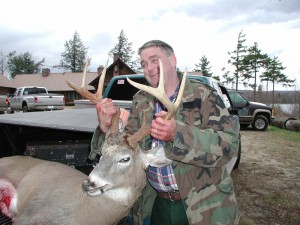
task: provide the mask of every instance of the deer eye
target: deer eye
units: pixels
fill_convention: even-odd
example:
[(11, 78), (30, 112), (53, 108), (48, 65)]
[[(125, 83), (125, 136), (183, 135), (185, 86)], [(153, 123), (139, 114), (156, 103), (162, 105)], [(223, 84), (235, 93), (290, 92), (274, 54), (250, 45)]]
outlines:
[(118, 162), (122, 163), (125, 163), (129, 161), (130, 159), (130, 157), (126, 157), (122, 159)]

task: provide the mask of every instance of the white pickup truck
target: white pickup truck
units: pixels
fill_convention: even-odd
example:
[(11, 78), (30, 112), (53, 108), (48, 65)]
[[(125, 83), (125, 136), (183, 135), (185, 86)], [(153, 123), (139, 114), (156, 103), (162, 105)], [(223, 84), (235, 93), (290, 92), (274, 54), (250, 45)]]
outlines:
[(31, 111), (60, 110), (64, 109), (65, 105), (64, 95), (48, 93), (47, 89), (44, 87), (25, 86), (27, 87), (21, 87), (17, 88), (13, 96), (9, 97), (8, 100), (9, 106), (8, 113), (12, 113), (15, 111), (20, 111), (27, 112)]

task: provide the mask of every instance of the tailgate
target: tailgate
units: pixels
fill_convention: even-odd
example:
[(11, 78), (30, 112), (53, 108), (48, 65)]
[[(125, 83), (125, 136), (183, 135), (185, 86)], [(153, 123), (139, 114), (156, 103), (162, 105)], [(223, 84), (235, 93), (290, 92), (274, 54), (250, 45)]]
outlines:
[(64, 97), (62, 96), (54, 96), (50, 95), (48, 96), (36, 96), (34, 101), (36, 105), (45, 106), (63, 106), (65, 104), (64, 101)]

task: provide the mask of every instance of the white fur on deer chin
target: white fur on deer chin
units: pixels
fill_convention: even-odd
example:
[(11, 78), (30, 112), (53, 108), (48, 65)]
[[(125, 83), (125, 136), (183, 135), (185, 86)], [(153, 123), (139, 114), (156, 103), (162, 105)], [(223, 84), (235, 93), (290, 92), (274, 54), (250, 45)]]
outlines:
[(98, 196), (104, 193), (102, 189), (100, 188), (96, 188), (98, 189), (94, 189), (92, 190), (87, 192), (89, 196), (93, 197)]
[(105, 195), (110, 198), (117, 201), (124, 202), (125, 202), (127, 206), (128, 202), (128, 201), (131, 197), (132, 192), (127, 188), (114, 188), (116, 189), (112, 189), (106, 192)]

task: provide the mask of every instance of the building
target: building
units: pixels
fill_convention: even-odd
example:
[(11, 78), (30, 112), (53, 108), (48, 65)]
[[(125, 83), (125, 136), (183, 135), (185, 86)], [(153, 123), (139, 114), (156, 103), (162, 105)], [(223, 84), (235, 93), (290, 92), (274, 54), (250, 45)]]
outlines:
[[(51, 73), (50, 69), (43, 69), (42, 73), (32, 74), (22, 74), (16, 75), (14, 79), (10, 80), (5, 77), (0, 75), (0, 94), (13, 94), (17, 87), (28, 86), (37, 86), (46, 87), (49, 92), (52, 93), (62, 94), (65, 96), (66, 104), (72, 104), (74, 100), (83, 99), (80, 95), (67, 85), (67, 81), (71, 82), (81, 87), (83, 73)], [(118, 57), (115, 56), (114, 61), (106, 70), (105, 88), (113, 76), (129, 74), (135, 74), (135, 72), (128, 66)], [(90, 92), (94, 92), (97, 90), (99, 79), (102, 73), (103, 67), (99, 67), (97, 72), (87, 72), (87, 88)]]

